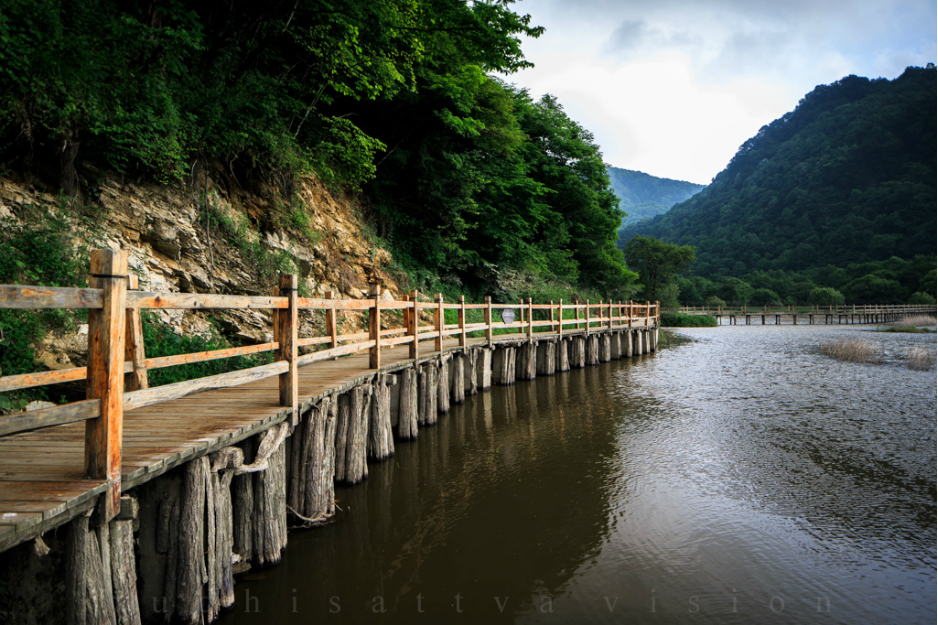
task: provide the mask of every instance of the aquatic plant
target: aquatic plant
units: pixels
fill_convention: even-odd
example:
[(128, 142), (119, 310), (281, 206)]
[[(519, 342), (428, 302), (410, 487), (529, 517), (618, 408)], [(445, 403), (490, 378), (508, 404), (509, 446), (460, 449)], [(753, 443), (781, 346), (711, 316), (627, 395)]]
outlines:
[(875, 345), (867, 341), (856, 338), (848, 338), (825, 342), (820, 345), (820, 349), (821, 353), (839, 360), (861, 363), (879, 363), (883, 362), (883, 351)]

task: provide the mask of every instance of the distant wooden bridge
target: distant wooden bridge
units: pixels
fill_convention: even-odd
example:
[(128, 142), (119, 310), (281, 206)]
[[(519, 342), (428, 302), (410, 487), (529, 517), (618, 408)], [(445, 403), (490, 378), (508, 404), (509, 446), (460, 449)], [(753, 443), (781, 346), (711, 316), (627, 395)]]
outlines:
[(820, 306), (802, 307), (788, 306), (781, 308), (749, 308), (745, 307), (734, 308), (682, 307), (678, 309), (669, 309), (664, 312), (678, 312), (682, 314), (711, 316), (716, 318), (719, 325), (738, 325), (741, 318), (745, 325), (783, 325), (787, 321), (789, 325), (797, 325), (799, 317), (808, 325), (823, 324), (874, 324), (898, 322), (910, 317), (923, 315), (936, 316), (936, 305), (853, 305), (851, 306)]
[[(125, 253), (101, 249), (92, 254), (90, 289), (0, 285), (0, 309), (88, 309), (88, 367), (0, 377), (0, 393), (86, 379), (86, 400), (0, 417), (0, 576), (4, 552), (68, 522), (66, 567), (69, 614), (104, 619), (114, 610), (136, 610), (136, 615), (115, 616), (117, 622), (139, 622), (141, 608), (132, 572), (143, 571), (141, 598), (173, 597), (163, 613), (189, 623), (210, 619), (231, 602), (233, 562), (275, 563), (286, 542), (286, 511), (307, 522), (321, 521), (334, 513), (332, 483), (355, 483), (367, 476), (367, 460), (381, 460), (393, 452), (392, 427), (398, 440), (417, 439), (418, 425), (432, 425), (440, 414), (482, 389), (656, 350), (660, 311), (656, 303), (612, 302), (495, 304), (487, 297), (484, 304), (445, 303), (441, 295), (428, 302), (413, 290), (406, 301), (388, 301), (377, 284), (362, 300), (298, 297), (296, 275), (282, 275), (275, 296), (251, 296), (142, 292), (128, 274)], [(255, 309), (272, 311), (272, 343), (149, 359), (143, 351), (141, 309)], [(274, 354), (271, 364), (152, 388), (148, 384), (149, 369), (267, 352)], [(317, 311), (326, 318), (322, 336), (298, 336), (300, 311)], [(367, 315), (369, 332), (338, 334), (339, 315)], [(133, 520), (145, 528), (139, 542), (139, 557), (159, 565), (134, 563)], [(289, 464), (283, 441), (289, 441)]]

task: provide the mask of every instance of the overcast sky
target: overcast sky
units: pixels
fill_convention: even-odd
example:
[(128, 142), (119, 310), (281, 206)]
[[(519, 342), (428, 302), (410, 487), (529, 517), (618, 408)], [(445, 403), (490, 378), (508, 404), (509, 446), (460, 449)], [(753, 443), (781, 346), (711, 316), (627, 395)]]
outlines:
[(568, 115), (594, 134), (608, 164), (658, 176), (707, 184), (728, 163), (740, 145), (761, 127), (796, 107), (801, 98), (819, 84), (828, 84), (850, 74), (894, 79), (909, 65), (923, 66), (936, 60), (936, 1), (932, 0), (522, 0), (513, 6), (516, 13), (532, 15), (532, 24), (547, 27), (541, 38), (523, 40), (525, 55), (537, 67), (506, 77), (508, 81), (529, 89), (535, 99), (548, 92), (558, 97)]

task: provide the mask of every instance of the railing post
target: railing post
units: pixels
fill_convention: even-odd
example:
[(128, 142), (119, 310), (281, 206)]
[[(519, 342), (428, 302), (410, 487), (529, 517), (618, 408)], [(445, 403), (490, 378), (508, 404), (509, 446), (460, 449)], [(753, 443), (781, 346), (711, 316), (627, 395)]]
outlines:
[(94, 250), (91, 255), (91, 288), (101, 289), (103, 297), (102, 308), (88, 310), (88, 355), (86, 391), (88, 399), (100, 399), (100, 417), (86, 421), (85, 454), (85, 476), (91, 479), (108, 481), (108, 490), (103, 496), (100, 511), (102, 523), (110, 521), (120, 509), (124, 370), (127, 269), (127, 256), (125, 252), (112, 250)]
[(379, 369), (381, 366), (381, 333), (380, 304), (382, 292), (382, 288), (380, 284), (372, 283), (369, 289), (369, 298), (374, 299), (374, 305), (371, 307), (369, 315), (369, 339), (374, 342), (374, 346), (370, 348), (370, 352), (369, 365), (371, 369)]
[(458, 322), (460, 330), (459, 347), (466, 347), (467, 343), (465, 297), (465, 296), (461, 294), (458, 299), (459, 306), (458, 313)]
[(610, 298), (609, 302), (608, 321), (608, 327), (611, 332), (613, 325), (613, 302)]
[[(125, 361), (131, 362), (133, 366), (133, 371), (125, 375), (124, 386), (125, 392), (148, 389), (148, 376), (145, 361), (146, 361), (143, 337), (141, 312), (139, 308), (127, 308), (125, 323)], [(130, 290), (137, 290), (139, 286), (139, 281), (137, 276), (133, 274), (128, 274), (128, 286)]]
[(575, 329), (578, 333), (580, 329), (579, 314), (579, 300), (576, 300), (574, 304), (575, 320)]
[(633, 311), (633, 301), (629, 300), (627, 307), (628, 322), (628, 326), (631, 330), (633, 323), (632, 324)]
[(434, 316), (436, 336), (434, 343), (436, 353), (437, 352), (442, 352), (444, 327), (445, 323), (444, 306), (443, 308), (444, 301), (442, 293), (436, 293), (436, 301), (437, 305), (435, 309), (435, 318)]
[(409, 311), (409, 324), (408, 331), (413, 339), (410, 345), (410, 358), (416, 361), (419, 355), (419, 320), (418, 291), (412, 289), (409, 293), (409, 298), (413, 306)]
[(484, 310), (484, 321), (486, 325), (485, 336), (488, 346), (491, 347), (493, 343), (492, 312), (492, 300), (491, 296), (485, 296), (484, 302), (485, 300), (486, 307)]
[(528, 317), (528, 322), (527, 335), (529, 340), (533, 339), (533, 307), (532, 298), (528, 297), (527, 299)]
[(557, 328), (557, 332), (560, 337), (563, 333), (563, 301), (561, 298), (558, 303), (558, 315), (559, 315)]
[[(337, 335), (337, 328), (336, 309), (334, 305), (331, 305), (326, 311), (326, 331), (330, 338), (330, 348), (336, 348), (338, 344)], [(333, 300), (333, 291), (329, 291), (325, 293), (325, 299)]]
[(297, 344), (298, 338), (298, 304), (297, 297), (298, 277), (294, 274), (281, 274), (279, 281), (279, 296), (288, 298), (288, 307), (284, 309), (275, 309), (274, 322), (274, 333), (275, 341), (279, 343), (277, 355), (278, 360), (289, 362), (289, 371), (279, 375), (279, 398), (280, 406), (291, 406), (291, 425), (295, 426), (299, 423), (298, 404), (298, 368), (297, 364), (298, 350)]
[(590, 300), (587, 298), (585, 306), (585, 331), (588, 336), (590, 332)]
[(655, 303), (656, 319), (655, 326), (658, 327), (660, 326), (660, 322), (661, 310), (660, 301), (656, 301)]

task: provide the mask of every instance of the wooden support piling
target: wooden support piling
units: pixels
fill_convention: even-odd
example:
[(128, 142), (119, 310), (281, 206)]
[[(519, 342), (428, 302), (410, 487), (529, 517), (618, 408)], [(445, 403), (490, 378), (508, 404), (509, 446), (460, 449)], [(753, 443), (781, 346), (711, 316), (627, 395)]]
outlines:
[(437, 405), (438, 414), (448, 414), (450, 410), (450, 386), (449, 363), (452, 357), (451, 355), (447, 354), (439, 357), (438, 377), (437, 388), (438, 392)]
[(398, 438), (402, 440), (416, 440), (418, 436), (418, 424), (419, 418), (418, 411), (418, 367), (407, 367), (400, 372), (399, 387), (399, 411), (397, 431)]

